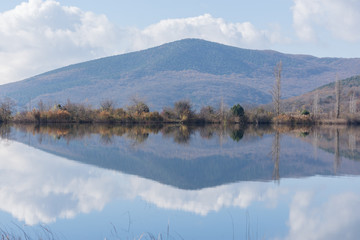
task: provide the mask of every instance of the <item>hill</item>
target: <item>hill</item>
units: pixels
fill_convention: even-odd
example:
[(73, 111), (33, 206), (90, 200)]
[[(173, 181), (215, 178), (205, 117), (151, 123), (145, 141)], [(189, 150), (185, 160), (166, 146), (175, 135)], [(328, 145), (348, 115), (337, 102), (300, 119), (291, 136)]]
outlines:
[[(334, 111), (335, 101), (335, 82), (333, 82), (322, 86), (302, 95), (290, 98), (283, 101), (284, 111), (291, 111), (305, 109), (312, 110), (315, 97), (316, 93), (318, 95), (320, 112), (328, 113)], [(350, 100), (353, 95), (357, 101), (360, 95), (360, 75), (347, 78), (340, 81), (341, 91), (340, 99), (341, 105), (341, 111), (346, 113), (349, 112)]]
[(176, 101), (182, 99), (190, 99), (196, 107), (203, 105), (218, 105), (222, 99), (226, 104), (231, 106), (236, 103), (250, 103), (259, 104), (271, 101), (271, 97), (269, 93), (274, 81), (273, 68), (280, 59), (283, 63), (283, 91), (285, 98), (301, 94), (334, 80), (336, 72), (341, 76), (347, 77), (359, 74), (360, 64), (360, 59), (318, 58), (311, 56), (285, 54), (273, 51), (248, 50), (197, 39), (185, 39), (146, 50), (104, 58), (72, 65), (41, 74), (21, 81), (0, 86), (0, 97), (8, 96), (16, 101), (20, 107), (30, 103), (34, 106), (40, 99), (51, 104), (64, 102), (68, 99), (74, 102), (90, 104), (97, 107), (101, 100), (112, 99), (120, 106), (126, 106), (131, 98), (136, 95), (146, 101), (150, 106), (152, 110), (159, 110), (166, 106), (170, 106)]

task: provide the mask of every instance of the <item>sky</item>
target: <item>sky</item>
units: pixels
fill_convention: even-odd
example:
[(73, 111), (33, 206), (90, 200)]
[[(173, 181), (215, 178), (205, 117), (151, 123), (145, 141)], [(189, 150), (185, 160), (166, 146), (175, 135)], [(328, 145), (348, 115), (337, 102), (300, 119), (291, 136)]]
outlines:
[(151, 0), (108, 0), (96, 1), (74, 0), (3, 0), (0, 6), (0, 84), (18, 81), (53, 69), (84, 61), (148, 48), (184, 38), (199, 38), (242, 48), (257, 49), (270, 49), (286, 53), (313, 55), (319, 57), (360, 57), (360, 0), (224, 0), (220, 1), (208, 0)]

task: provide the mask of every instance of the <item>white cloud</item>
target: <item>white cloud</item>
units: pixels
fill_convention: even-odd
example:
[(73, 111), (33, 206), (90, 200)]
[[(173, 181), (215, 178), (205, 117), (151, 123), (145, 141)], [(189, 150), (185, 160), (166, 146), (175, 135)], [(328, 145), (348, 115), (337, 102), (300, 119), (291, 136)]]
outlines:
[(251, 22), (237, 23), (230, 23), (221, 18), (215, 18), (208, 14), (192, 18), (172, 19), (164, 20), (143, 29), (131, 28), (122, 28), (111, 23), (106, 16), (84, 11), (78, 8), (63, 6), (58, 2), (51, 0), (29, 0), (6, 12), (0, 13), (0, 66), (0, 83), (12, 82), (59, 67), (78, 62), (120, 53), (143, 49), (164, 43), (185, 38), (200, 38), (241, 47), (256, 48), (267, 48), (274, 43), (281, 42), (282, 38), (277, 29), (270, 31), (257, 29)]
[[(278, 36), (277, 32), (274, 33), (266, 30), (258, 30), (254, 25), (249, 22), (239, 23), (229, 23), (221, 18), (214, 18), (209, 14), (205, 14), (197, 17), (163, 20), (158, 23), (149, 26), (140, 32), (142, 38), (139, 38), (143, 46), (139, 45), (139, 48), (151, 45), (173, 41), (185, 38), (199, 38), (222, 43), (237, 46), (253, 48), (262, 48), (276, 42), (281, 41)], [(145, 36), (146, 41), (142, 40)]]
[(319, 37), (317, 33), (319, 29), (324, 28), (337, 38), (351, 42), (360, 41), (360, 15), (358, 14), (360, 7), (360, 1), (348, 0), (294, 0), (294, 6), (292, 7), (293, 15), (294, 27), (299, 38), (306, 41), (317, 41)]
[(75, 7), (65, 7), (54, 1), (30, 0), (19, 5), (15, 8), (9, 11), (0, 14), (0, 64), (2, 67), (0, 71), (0, 81), (3, 83), (18, 80), (46, 70), (72, 63), (110, 54), (114, 53), (116, 49), (117, 39), (117, 30), (108, 20), (104, 15), (99, 15), (89, 12), (85, 12)]

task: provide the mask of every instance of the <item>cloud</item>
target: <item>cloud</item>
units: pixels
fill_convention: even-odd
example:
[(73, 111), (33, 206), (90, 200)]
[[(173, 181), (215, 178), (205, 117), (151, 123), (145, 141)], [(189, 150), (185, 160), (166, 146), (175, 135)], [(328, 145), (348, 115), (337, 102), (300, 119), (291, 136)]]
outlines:
[(28, 2), (23, 2), (15, 8), (9, 11), (0, 14), (0, 64), (2, 67), (0, 71), (0, 81), (5, 82), (9, 82), (21, 79), (43, 71), (68, 64), (111, 54), (115, 52), (117, 41), (118, 31), (108, 20), (105, 16), (83, 11), (78, 8), (61, 6), (58, 2), (52, 1), (31, 0)]
[(0, 83), (12, 82), (63, 66), (91, 59), (143, 49), (185, 38), (200, 38), (240, 47), (255, 48), (267, 48), (272, 44), (283, 41), (278, 29), (271, 31), (257, 29), (251, 22), (237, 23), (230, 23), (221, 18), (215, 18), (208, 14), (190, 18), (170, 19), (161, 21), (142, 29), (116, 26), (108, 20), (106, 16), (97, 14), (74, 7), (63, 6), (58, 2), (51, 0), (29, 0), (6, 12), (0, 13), (0, 66)]
[[(173, 41), (185, 38), (199, 38), (226, 44), (242, 47), (257, 48), (261, 48), (269, 46), (271, 43), (275, 43), (281, 41), (278, 32), (271, 32), (267, 30), (259, 30), (254, 25), (249, 22), (239, 23), (229, 23), (221, 18), (215, 18), (209, 14), (205, 14), (197, 17), (163, 20), (158, 23), (149, 26), (140, 32), (141, 38), (141, 42), (135, 47), (142, 48), (151, 45)], [(141, 44), (145, 44), (142, 47)]]
[(360, 16), (358, 12), (360, 8), (360, 2), (352, 0), (294, 0), (294, 6), (292, 7), (294, 28), (299, 38), (305, 41), (317, 41), (319, 38), (319, 29), (323, 28), (330, 32), (332, 35), (342, 40), (353, 42), (360, 41), (360, 30), (358, 26), (360, 25)]

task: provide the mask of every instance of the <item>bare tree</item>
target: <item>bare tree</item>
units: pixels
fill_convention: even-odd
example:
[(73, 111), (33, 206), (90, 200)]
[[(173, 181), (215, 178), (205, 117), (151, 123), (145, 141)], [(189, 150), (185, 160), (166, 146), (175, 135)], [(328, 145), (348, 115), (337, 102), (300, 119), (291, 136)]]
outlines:
[(101, 101), (100, 105), (102, 110), (109, 111), (113, 111), (115, 106), (115, 104), (113, 100), (106, 99), (106, 100)]
[(182, 121), (186, 121), (190, 119), (194, 116), (194, 112), (192, 108), (192, 106), (189, 100), (181, 100), (174, 103), (174, 111), (179, 119)]
[(145, 100), (142, 100), (139, 96), (135, 95), (136, 96), (131, 97), (131, 100), (132, 104), (126, 108), (130, 114), (140, 114), (144, 112), (148, 112), (150, 111), (149, 107), (145, 102)]
[(16, 105), (14, 101), (11, 99), (7, 97), (1, 101), (0, 102), (0, 122), (8, 122), (11, 118), (11, 116), (13, 112), (15, 105)]
[(314, 96), (313, 109), (313, 114), (316, 118), (318, 116), (319, 112), (319, 95), (318, 91), (316, 91)]
[(338, 77), (336, 77), (335, 88), (336, 101), (335, 104), (335, 117), (338, 118), (339, 118), (340, 114), (340, 106), (341, 102), (340, 101), (341, 89), (341, 85), (339, 79), (338, 81)]
[(356, 112), (356, 103), (355, 92), (352, 92), (354, 93), (350, 96), (349, 107), (349, 111), (350, 113), (355, 114)]
[(280, 61), (276, 66), (274, 70), (275, 79), (275, 83), (271, 92), (274, 108), (276, 116), (278, 116), (280, 113), (280, 108), (281, 90), (281, 80), (282, 66), (282, 62)]

